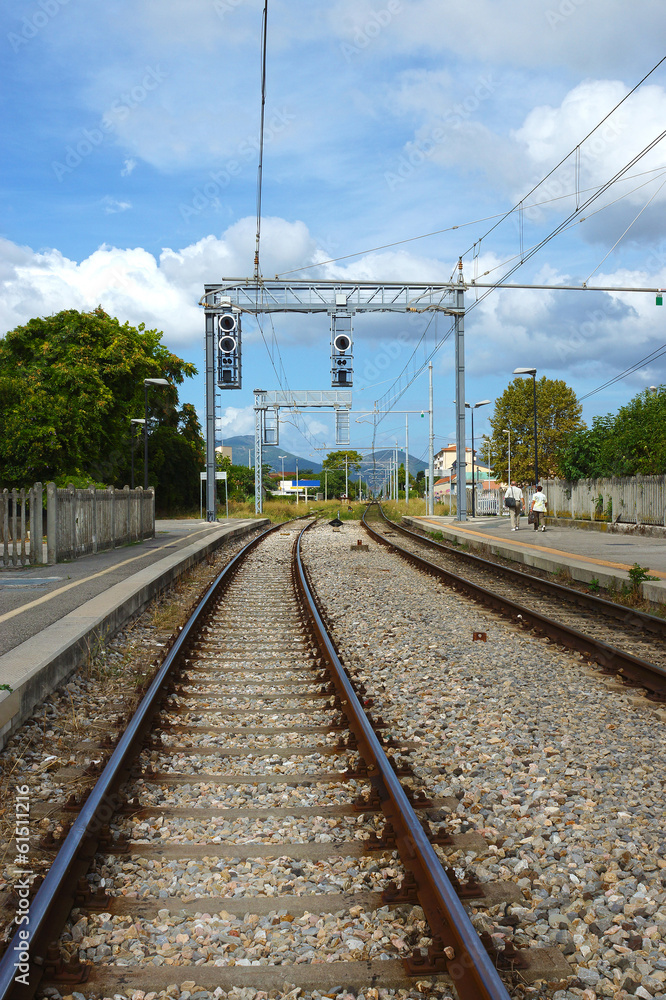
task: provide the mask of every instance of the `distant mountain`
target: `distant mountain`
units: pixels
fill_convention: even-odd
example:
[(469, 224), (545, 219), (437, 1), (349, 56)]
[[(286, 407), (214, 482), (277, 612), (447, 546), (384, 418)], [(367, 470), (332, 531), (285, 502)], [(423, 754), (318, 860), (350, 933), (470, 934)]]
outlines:
[[(320, 462), (294, 454), (283, 448), (272, 446), (264, 446), (262, 450), (264, 464), (269, 465), (273, 471), (281, 474), (284, 467), (285, 478), (295, 477), (296, 467), (298, 461), (299, 477), (302, 470), (311, 469), (313, 473), (320, 473), (322, 467)], [(232, 448), (232, 464), (254, 466), (254, 456), (255, 442), (254, 435), (241, 435), (221, 440), (217, 440), (215, 445), (224, 445)], [(284, 466), (282, 460), (279, 456), (284, 456)]]
[[(285, 449), (273, 446), (264, 446), (263, 451), (264, 464), (270, 465), (272, 471), (282, 474), (283, 462), (279, 456), (284, 456), (284, 466), (285, 478), (294, 478), (298, 461), (299, 476), (302, 470), (311, 469), (314, 474), (319, 474), (322, 470), (321, 462), (292, 453)], [(230, 438), (217, 440), (216, 444), (232, 447), (232, 464), (254, 466), (254, 450), (255, 444), (254, 435), (239, 435)], [(364, 459), (361, 469), (361, 475), (365, 480), (369, 475), (378, 480), (382, 480), (393, 456), (393, 449), (382, 448), (374, 452), (374, 459), (371, 455)], [(427, 463), (409, 454), (409, 471), (412, 476), (427, 468)], [(398, 451), (398, 464), (404, 464), (405, 453), (403, 449)], [(346, 449), (332, 447), (330, 451)]]

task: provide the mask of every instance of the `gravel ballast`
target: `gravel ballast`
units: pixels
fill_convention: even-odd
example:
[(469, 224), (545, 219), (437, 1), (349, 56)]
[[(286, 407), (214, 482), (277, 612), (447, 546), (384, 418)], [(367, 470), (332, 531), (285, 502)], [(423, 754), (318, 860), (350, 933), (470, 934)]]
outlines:
[[(477, 929), (489, 931), (498, 943), (511, 939), (516, 946), (559, 946), (571, 965), (572, 981), (555, 996), (660, 997), (666, 996), (666, 845), (664, 831), (664, 783), (666, 752), (663, 724), (666, 714), (641, 696), (596, 673), (576, 656), (528, 636), (517, 626), (449, 591), (369, 539), (360, 526), (347, 521), (340, 533), (319, 525), (305, 536), (304, 553), (313, 584), (324, 607), (343, 660), (375, 701), (372, 715), (382, 715), (394, 737), (419, 744), (409, 757), (430, 795), (456, 796), (460, 803), (448, 822), (452, 834), (474, 830), (486, 837), (488, 850), (454, 855), (455, 866), (483, 881), (511, 878), (521, 890), (522, 903), (470, 909)], [(370, 547), (367, 552), (349, 551), (359, 537)], [(486, 632), (487, 642), (473, 641), (473, 632)]]

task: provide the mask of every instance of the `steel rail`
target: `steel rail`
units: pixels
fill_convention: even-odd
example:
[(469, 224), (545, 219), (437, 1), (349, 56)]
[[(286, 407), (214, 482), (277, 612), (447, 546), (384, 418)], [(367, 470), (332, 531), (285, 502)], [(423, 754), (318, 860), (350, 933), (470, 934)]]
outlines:
[[(284, 526), (278, 522), (253, 539), (223, 568), (200, 601), (169, 651), (90, 794), (80, 811), (16, 932), (9, 942), (0, 962), (0, 1000), (25, 1000), (34, 996), (44, 972), (49, 944), (55, 940), (72, 907), (78, 878), (86, 873), (94, 856), (100, 833), (123, 802), (117, 790), (125, 776), (130, 762), (158, 707), (163, 693), (163, 686), (179, 656), (184, 650), (204, 615), (221, 595), (245, 557), (269, 534)], [(27, 984), (18, 969), (19, 964), (28, 964)], [(17, 961), (23, 954), (28, 956), (26, 963)]]
[[(633, 684), (644, 688), (660, 700), (666, 698), (666, 670), (658, 666), (615, 647), (610, 644), (587, 635), (572, 627), (549, 618), (515, 601), (497, 594), (480, 585), (455, 574), (399, 546), (371, 527), (366, 520), (367, 509), (363, 516), (362, 523), (366, 531), (378, 542), (393, 549), (402, 557), (417, 567), (444, 581), (453, 588), (500, 613), (531, 626), (554, 641), (570, 649), (583, 653), (609, 673), (619, 673)], [(525, 574), (520, 574), (522, 579), (534, 579)], [(413, 535), (422, 542), (428, 542), (420, 536)], [(496, 568), (496, 564), (486, 563), (488, 567)], [(389, 522), (392, 527), (397, 527), (393, 522)]]
[(434, 539), (416, 532), (399, 523), (388, 520), (380, 507), (379, 509), (384, 522), (400, 533), (429, 547), (436, 548), (453, 558), (501, 571), (502, 575), (506, 576), (521, 584), (527, 583), (531, 587), (548, 595), (558, 596), (581, 607), (613, 617), (622, 624), (639, 627), (666, 639), (666, 619), (648, 613), (636, 611), (600, 597), (575, 590), (549, 580), (543, 579), (517, 569), (492, 562), (474, 553), (458, 551), (440, 543)]
[(434, 937), (440, 938), (444, 946), (442, 957), (461, 1000), (508, 1000), (509, 995), (442, 866), (356, 694), (326, 629), (307, 579), (301, 556), (301, 544), (304, 533), (310, 525), (300, 532), (294, 544), (295, 580), (311, 618), (313, 633), (329, 668), (347, 721), (357, 740), (360, 752), (367, 764), (371, 782), (379, 793), (383, 808), (395, 831), (397, 847), (404, 864), (416, 879), (418, 897)]

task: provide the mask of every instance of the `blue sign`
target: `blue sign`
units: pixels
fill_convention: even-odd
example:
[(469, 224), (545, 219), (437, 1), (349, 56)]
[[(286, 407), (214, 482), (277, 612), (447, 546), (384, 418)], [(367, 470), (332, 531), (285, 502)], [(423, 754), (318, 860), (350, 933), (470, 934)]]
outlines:
[[(307, 480), (298, 478), (298, 487), (320, 487), (320, 480)], [(296, 481), (292, 479), (291, 484), (292, 487), (296, 487)]]

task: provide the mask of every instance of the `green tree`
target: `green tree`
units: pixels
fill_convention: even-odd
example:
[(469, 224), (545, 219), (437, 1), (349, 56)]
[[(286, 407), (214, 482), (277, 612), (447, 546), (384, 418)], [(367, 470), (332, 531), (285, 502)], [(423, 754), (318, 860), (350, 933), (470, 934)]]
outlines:
[[(149, 392), (149, 433), (169, 417), (178, 434), (182, 430), (191, 443), (197, 432), (190, 411), (185, 408), (178, 414), (176, 384), (197, 373), (195, 367), (175, 356), (161, 342), (162, 332), (146, 329), (142, 323), (137, 329), (106, 314), (100, 307), (89, 314), (70, 309), (46, 318), (36, 318), (10, 332), (0, 342), (0, 485), (23, 488), (35, 482), (74, 477), (124, 486), (129, 480), (130, 418), (144, 417), (144, 378), (167, 377), (173, 385)], [(137, 448), (138, 468), (142, 469), (142, 449)]]
[(351, 483), (354, 473), (358, 473), (362, 467), (363, 458), (361, 454), (354, 450), (340, 450), (328, 453), (322, 464), (322, 473), (328, 473), (327, 477), (322, 475), (328, 485), (328, 495), (343, 495), (345, 490), (345, 471), (347, 474), (347, 480), (350, 484), (350, 496), (352, 492)]
[(596, 417), (591, 428), (585, 428), (572, 435), (560, 454), (559, 473), (566, 479), (643, 475), (661, 475), (666, 473), (666, 386), (656, 391), (644, 390), (614, 414)]
[[(534, 480), (534, 407), (532, 378), (517, 377), (496, 401), (493, 415), (489, 421), (492, 431), (491, 436), (484, 436), (480, 450), (482, 455), (491, 454), (494, 472), (498, 479), (508, 481), (508, 436), (504, 430), (511, 430), (511, 477), (519, 482), (530, 483)], [(572, 389), (562, 380), (551, 380), (544, 376), (536, 381), (538, 461), (540, 477), (547, 478), (556, 475), (559, 465), (559, 454), (570, 436), (584, 426), (581, 419), (582, 407)]]
[[(244, 465), (234, 465), (228, 457), (221, 457), (217, 455), (217, 468), (227, 472), (227, 483), (229, 500), (245, 501), (255, 497), (255, 470)], [(265, 488), (270, 490), (272, 482), (270, 477), (271, 469), (270, 465), (263, 464), (263, 480)]]
[(173, 408), (166, 417), (151, 433), (149, 456), (149, 482), (156, 487), (156, 509), (160, 514), (189, 511), (198, 507), (200, 492), (200, 473), (205, 466), (205, 446), (195, 408), (190, 404), (184, 404), (180, 411)]

